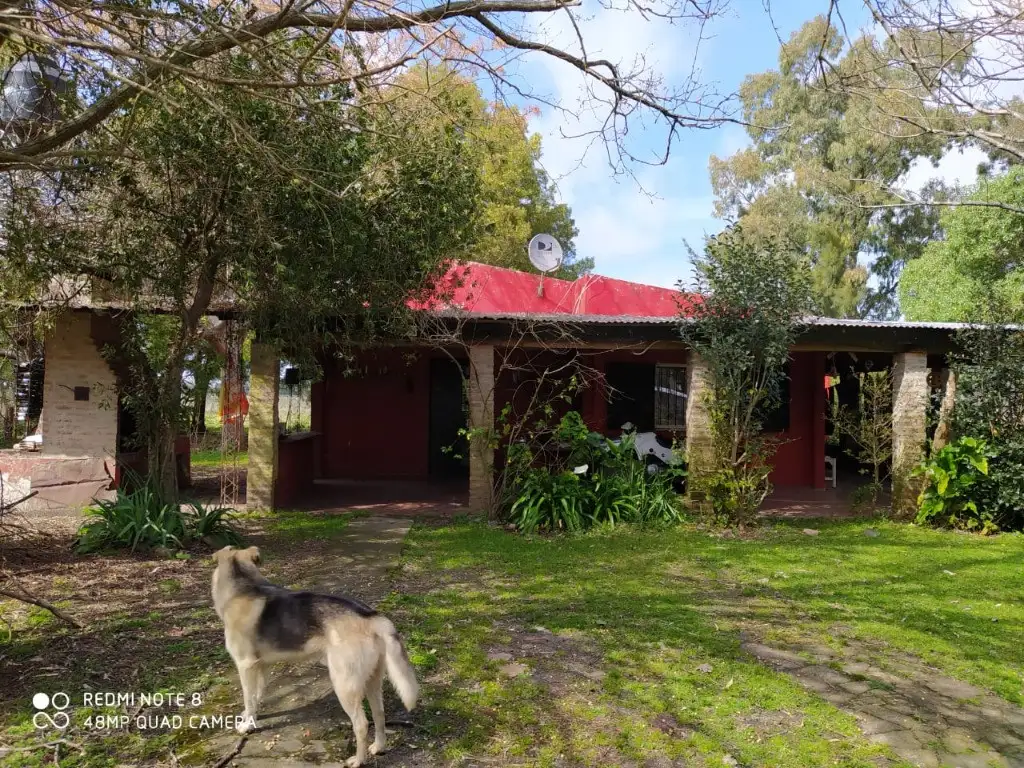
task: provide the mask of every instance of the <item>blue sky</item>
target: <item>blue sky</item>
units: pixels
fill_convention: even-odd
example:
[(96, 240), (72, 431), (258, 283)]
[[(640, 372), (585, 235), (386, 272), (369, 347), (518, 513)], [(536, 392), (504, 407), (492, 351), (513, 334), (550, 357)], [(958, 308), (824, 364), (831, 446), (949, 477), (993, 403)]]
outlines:
[[(563, 136), (594, 124), (596, 116), (584, 114), (578, 119), (549, 107), (542, 107), (540, 115), (531, 119), (531, 129), (540, 133), (544, 141), (543, 165), (557, 182), (561, 198), (571, 205), (578, 228), (577, 254), (594, 258), (599, 274), (668, 287), (691, 275), (685, 241), (699, 250), (705, 235), (720, 231), (724, 224), (713, 217), (713, 197), (707, 170), (710, 155), (729, 156), (748, 142), (744, 128), (733, 125), (682, 133), (666, 166), (654, 167), (635, 166), (638, 181), (611, 173), (601, 145)], [(713, 37), (701, 43), (697, 60), (703, 82), (713, 82), (721, 93), (734, 92), (746, 75), (776, 67), (780, 37), (784, 40), (805, 21), (827, 8), (825, 0), (787, 0), (773, 3), (770, 17), (762, 0), (731, 0), (728, 10), (705, 31)], [(630, 63), (638, 53), (671, 82), (686, 78), (693, 60), (694, 42), (690, 26), (643, 20), (639, 15), (601, 8), (595, 0), (586, 0), (578, 16), (590, 56)], [(532, 89), (571, 109), (580, 99), (583, 76), (564, 63), (535, 54), (516, 66), (517, 73)], [(535, 36), (575, 48), (566, 20), (560, 14), (538, 23), (530, 19)], [(631, 148), (636, 152), (660, 153), (664, 145), (664, 130), (635, 123)], [(938, 173), (927, 167), (914, 170), (917, 183), (932, 175), (972, 176), (977, 157), (952, 157)], [(861, 3), (846, 3), (843, 9), (850, 32), (866, 23)]]

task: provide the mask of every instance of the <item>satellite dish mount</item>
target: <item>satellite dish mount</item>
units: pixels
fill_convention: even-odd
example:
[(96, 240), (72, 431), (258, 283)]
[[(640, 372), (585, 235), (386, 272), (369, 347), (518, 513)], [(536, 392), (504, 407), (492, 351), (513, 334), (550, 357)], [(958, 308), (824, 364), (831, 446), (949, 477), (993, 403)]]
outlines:
[(528, 256), (532, 265), (541, 272), (541, 280), (538, 286), (538, 296), (543, 296), (543, 276), (547, 273), (557, 269), (561, 266), (563, 259), (563, 249), (557, 240), (549, 234), (538, 234), (531, 239), (528, 246)]

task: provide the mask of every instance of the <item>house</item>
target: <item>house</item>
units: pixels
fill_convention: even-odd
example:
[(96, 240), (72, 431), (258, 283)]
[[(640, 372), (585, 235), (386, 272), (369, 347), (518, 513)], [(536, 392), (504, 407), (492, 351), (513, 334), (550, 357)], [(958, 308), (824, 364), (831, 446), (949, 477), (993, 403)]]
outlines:
[[(480, 437), (510, 412), (521, 416), (536, 407), (579, 411), (591, 429), (615, 436), (628, 421), (641, 430), (653, 430), (684, 445), (692, 472), (706, 460), (709, 437), (705, 398), (706, 368), (680, 340), (677, 324), (699, 298), (671, 290), (597, 276), (568, 281), (473, 263), (455, 265), (430, 302), (412, 306), (421, 321), (420, 335), (339, 358), (332, 349), (319, 350), (325, 375), (312, 385), (311, 431), (281, 436), (277, 409), (282, 363), (275, 351), (256, 341), (252, 348), (252, 373), (249, 397), (249, 459), (247, 503), (252, 508), (283, 508), (298, 503), (318, 486), (345, 479), (444, 482), (463, 488), (471, 510), (490, 507), (496, 463), (495, 444)], [(768, 417), (769, 426), (782, 437), (771, 480), (781, 488), (824, 490), (827, 428), (826, 375), (865, 365), (890, 366), (894, 369), (894, 466), (898, 472), (915, 464), (922, 454), (931, 389), (941, 377), (957, 324), (882, 322), (820, 318), (809, 321), (791, 352), (784, 405)], [(119, 465), (117, 375), (99, 353), (117, 309), (94, 304), (63, 314), (46, 343), (42, 449), (36, 458), (0, 450), (0, 470), (8, 487), (26, 490), (58, 474), (61, 493), (49, 495), (72, 505), (98, 490), (109, 492)], [(468, 451), (454, 450), (468, 429), (476, 436)], [(34, 474), (24, 462), (48, 469)]]

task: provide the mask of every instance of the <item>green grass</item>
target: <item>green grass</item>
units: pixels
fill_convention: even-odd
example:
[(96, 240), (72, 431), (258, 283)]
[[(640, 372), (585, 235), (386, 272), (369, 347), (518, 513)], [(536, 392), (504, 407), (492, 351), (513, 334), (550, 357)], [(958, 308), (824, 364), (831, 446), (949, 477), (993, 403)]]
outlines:
[[(194, 468), (218, 468), (225, 464), (227, 460), (218, 448), (209, 450), (195, 451), (191, 453), (191, 466)], [(238, 461), (240, 466), (248, 466), (248, 454), (245, 450), (238, 454)]]
[(268, 531), (278, 538), (287, 541), (307, 540), (326, 541), (346, 528), (351, 520), (356, 518), (360, 513), (332, 514), (312, 514), (307, 511), (283, 511), (273, 513), (268, 518)]
[[(1024, 611), (1019, 594), (1024, 537), (1010, 536), (987, 539), (878, 523), (879, 537), (864, 536), (865, 523), (820, 524), (820, 536), (810, 537), (787, 525), (764, 529), (752, 540), (721, 538), (691, 528), (652, 532), (625, 530), (555, 538), (522, 537), (479, 524), (413, 529), (404, 566), (414, 586), (419, 579), (437, 582), (433, 590), (416, 589), (393, 599), (392, 611), (425, 675), (445, 682), (427, 687), (426, 723), (453, 759), (487, 752), (493, 760), (552, 766), (560, 754), (571, 762), (598, 765), (662, 758), (719, 766), (731, 756), (741, 765), (873, 766), (885, 750), (862, 737), (853, 718), (798, 686), (789, 676), (762, 666), (740, 649), (739, 632), (753, 629), (780, 643), (798, 637), (823, 644), (833, 643), (831, 628), (841, 622), (853, 642), (885, 642), (893, 649), (921, 656), (928, 663), (1021, 704), (1024, 655), (1019, 633)], [(593, 654), (588, 664), (607, 673), (598, 684), (569, 674), (568, 690), (556, 694), (526, 677), (507, 681), (487, 655), (488, 649), (512, 647), (514, 656), (542, 673), (551, 662), (517, 647), (515, 626), (528, 633), (537, 624), (555, 633), (558, 665)], [(765, 718), (783, 723), (759, 730), (755, 725)]]

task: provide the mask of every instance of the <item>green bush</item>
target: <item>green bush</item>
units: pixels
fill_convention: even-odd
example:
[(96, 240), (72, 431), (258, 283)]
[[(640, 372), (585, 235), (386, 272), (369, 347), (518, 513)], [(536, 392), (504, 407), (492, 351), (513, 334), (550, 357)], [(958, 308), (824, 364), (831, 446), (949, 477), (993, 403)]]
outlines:
[(682, 469), (670, 468), (652, 474), (644, 461), (637, 457), (632, 436), (626, 434), (618, 444), (597, 433), (589, 432), (578, 412), (569, 412), (557, 425), (554, 434), (562, 449), (560, 454), (563, 458), (554, 466), (536, 466), (536, 458), (526, 446), (520, 445), (510, 450), (509, 469), (514, 473), (509, 483), (511, 491), (510, 520), (522, 531), (553, 530), (576, 531), (599, 525), (672, 523), (682, 520), (682, 508), (674, 486), (685, 473)]
[(75, 551), (82, 554), (111, 549), (156, 549), (180, 550), (199, 540), (212, 547), (241, 543), (241, 537), (231, 524), (232, 510), (224, 507), (205, 507), (196, 503), (188, 504), (183, 508), (177, 504), (165, 502), (149, 483), (130, 491), (119, 490), (116, 499), (100, 502), (86, 510), (86, 521), (79, 530), (75, 545)]
[(986, 441), (970, 437), (962, 437), (936, 452), (915, 470), (915, 475), (926, 477), (926, 484), (920, 495), (917, 522), (987, 533), (998, 530), (997, 513), (993, 503), (993, 485), (989, 474), (990, 460), (996, 456)]

